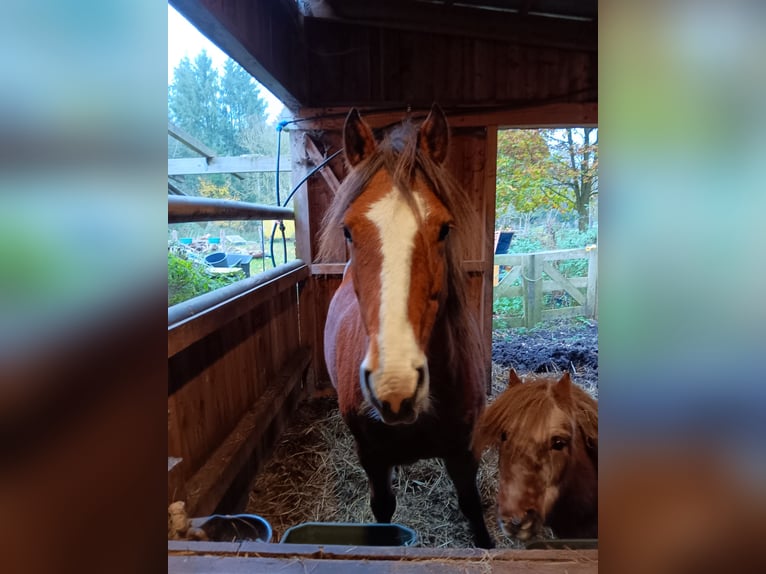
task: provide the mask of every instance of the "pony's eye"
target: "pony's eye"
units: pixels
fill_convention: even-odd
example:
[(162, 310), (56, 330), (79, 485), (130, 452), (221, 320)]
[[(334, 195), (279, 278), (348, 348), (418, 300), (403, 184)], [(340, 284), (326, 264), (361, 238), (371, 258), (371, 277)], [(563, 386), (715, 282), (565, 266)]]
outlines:
[(352, 237), (349, 229), (345, 226), (343, 228), (344, 237), (348, 242), (352, 242)]
[(503, 431), (500, 436), (500, 440), (503, 442), (507, 440), (507, 433)]
[(562, 438), (564, 437), (554, 436), (551, 440), (551, 450), (563, 450), (568, 444), (568, 439)]
[(441, 226), (438, 239), (440, 241), (444, 241), (449, 233), (450, 229), (450, 225), (446, 223)]

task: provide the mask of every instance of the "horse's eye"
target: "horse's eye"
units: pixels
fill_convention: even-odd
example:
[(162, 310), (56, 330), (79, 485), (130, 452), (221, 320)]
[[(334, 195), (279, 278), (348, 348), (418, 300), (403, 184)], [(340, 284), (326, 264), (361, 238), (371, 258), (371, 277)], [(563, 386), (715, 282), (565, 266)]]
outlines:
[(568, 439), (562, 438), (564, 437), (554, 436), (551, 440), (551, 450), (563, 450), (568, 444)]
[(352, 237), (349, 229), (345, 226), (343, 228), (344, 237), (348, 242), (352, 242)]
[(450, 225), (446, 223), (441, 226), (438, 239), (440, 241), (444, 241), (449, 233), (450, 229)]
[(500, 440), (503, 442), (507, 440), (507, 433), (503, 431), (500, 436)]

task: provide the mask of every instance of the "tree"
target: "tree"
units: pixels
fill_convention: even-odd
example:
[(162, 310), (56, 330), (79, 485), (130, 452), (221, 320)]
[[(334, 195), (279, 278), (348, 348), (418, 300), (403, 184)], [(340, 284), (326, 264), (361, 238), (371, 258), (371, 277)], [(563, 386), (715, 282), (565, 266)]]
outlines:
[[(192, 61), (184, 57), (174, 71), (174, 77), (168, 92), (168, 114), (171, 121), (210, 147), (219, 155), (238, 155), (250, 153), (258, 155), (274, 155), (276, 148), (276, 133), (273, 127), (269, 127), (266, 120), (266, 102), (262, 97), (257, 83), (248, 72), (230, 58), (225, 62), (222, 76), (212, 65), (212, 61), (204, 50)], [(274, 174), (249, 174), (243, 179), (237, 179), (224, 173), (207, 176), (187, 176), (186, 181), (187, 189), (194, 190), (201, 195), (213, 193), (213, 189), (225, 190), (231, 197), (249, 201), (274, 203)], [(169, 141), (169, 154), (178, 157), (177, 145)], [(290, 146), (284, 145), (283, 152)]]
[(578, 229), (582, 232), (587, 230), (590, 225), (589, 207), (592, 199), (598, 194), (598, 137), (596, 128), (569, 128), (562, 130), (553, 130), (546, 135), (551, 152), (552, 164), (551, 173), (554, 185), (547, 187), (545, 191), (551, 198), (555, 198), (572, 208), (578, 214)]
[(574, 212), (577, 216), (579, 231), (586, 231), (589, 226), (589, 207), (592, 199), (598, 192), (597, 163), (597, 132), (595, 128), (568, 128), (559, 130), (507, 130), (498, 133), (497, 192), (497, 213), (501, 214), (509, 205), (518, 213), (528, 216), (543, 209), (553, 209), (562, 214)]
[(202, 49), (193, 62), (184, 57), (174, 71), (174, 80), (169, 88), (168, 109), (171, 121), (219, 153), (226, 147), (226, 118), (219, 103), (220, 88), (220, 77), (206, 51)]
[(539, 130), (528, 130), (515, 129), (498, 132), (498, 150), (496, 192), (496, 212), (500, 215), (505, 213), (509, 206), (520, 214), (528, 216), (542, 207), (549, 207), (549, 197), (544, 190), (552, 184), (550, 177), (550, 152), (546, 141)]
[(253, 77), (233, 60), (227, 59), (224, 65), (224, 74), (221, 81), (221, 93), (220, 104), (226, 119), (227, 128), (231, 133), (230, 141), (232, 149), (226, 152), (235, 155), (246, 153), (258, 153), (250, 149), (243, 141), (243, 135), (253, 129), (266, 127), (266, 102), (260, 96), (260, 91)]

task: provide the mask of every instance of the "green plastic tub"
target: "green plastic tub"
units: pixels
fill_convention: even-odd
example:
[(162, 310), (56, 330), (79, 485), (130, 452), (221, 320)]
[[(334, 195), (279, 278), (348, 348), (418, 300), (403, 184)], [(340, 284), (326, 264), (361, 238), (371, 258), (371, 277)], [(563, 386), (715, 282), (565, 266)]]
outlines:
[(280, 543), (361, 546), (413, 546), (417, 540), (417, 533), (412, 529), (400, 524), (354, 523), (308, 522), (289, 528), (284, 534)]

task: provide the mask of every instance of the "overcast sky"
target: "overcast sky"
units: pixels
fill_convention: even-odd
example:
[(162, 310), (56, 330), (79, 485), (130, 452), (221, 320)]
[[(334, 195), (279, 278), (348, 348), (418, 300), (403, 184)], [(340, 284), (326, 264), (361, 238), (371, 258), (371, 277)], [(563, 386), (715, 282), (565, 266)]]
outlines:
[[(223, 73), (223, 65), (228, 56), (203, 35), (172, 7), (168, 4), (168, 83), (172, 83), (173, 71), (183, 57), (186, 56), (193, 60), (202, 49), (206, 50), (214, 65)], [(270, 120), (274, 120), (284, 107), (281, 102), (262, 86), (260, 86), (261, 95), (267, 102), (267, 111)]]

